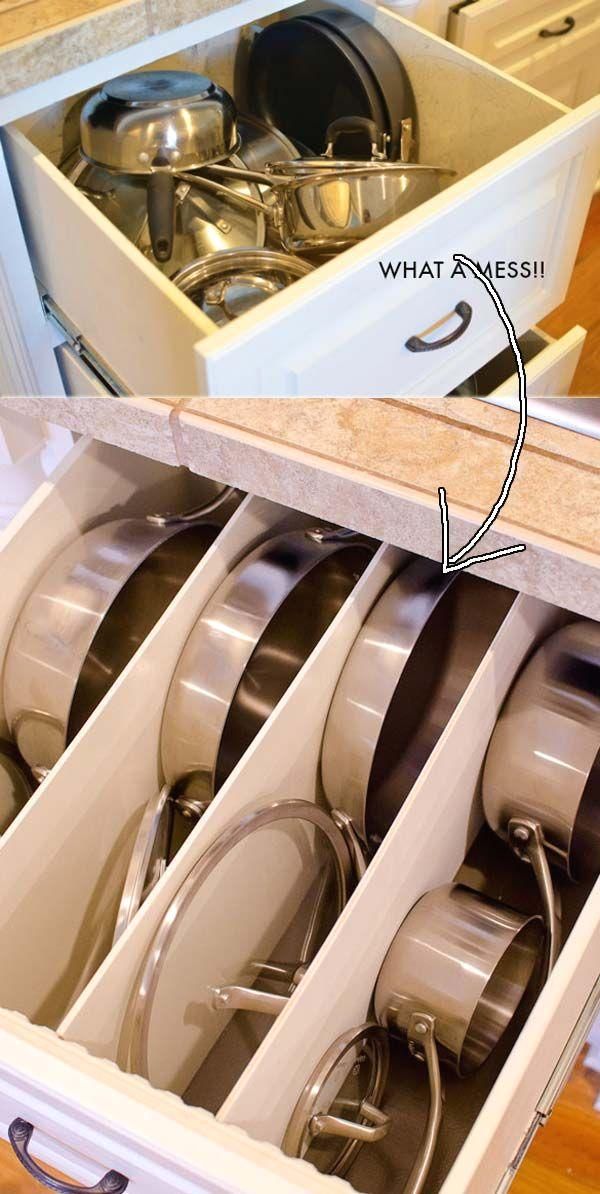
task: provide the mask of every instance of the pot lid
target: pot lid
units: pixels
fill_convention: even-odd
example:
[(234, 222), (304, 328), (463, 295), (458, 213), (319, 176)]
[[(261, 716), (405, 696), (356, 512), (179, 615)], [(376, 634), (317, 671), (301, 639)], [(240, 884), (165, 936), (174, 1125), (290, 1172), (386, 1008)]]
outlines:
[(321, 1058), (307, 1082), (290, 1119), (282, 1146), (284, 1154), (307, 1159), (321, 1172), (341, 1176), (346, 1173), (364, 1143), (377, 1143), (388, 1133), (390, 1121), (380, 1108), (386, 1085), (389, 1063), (389, 1038), (386, 1030), (374, 1023), (368, 1022), (339, 1036)]
[(110, 99), (125, 106), (138, 107), (177, 103), (182, 103), (187, 100), (197, 100), (217, 93), (216, 85), (203, 75), (186, 71), (141, 71), (126, 74), (109, 81), (103, 85), (102, 91)]
[(218, 1039), (223, 1029), (223, 1015), (239, 1009), (278, 1015), (345, 905), (353, 880), (351, 858), (344, 834), (327, 812), (312, 802), (292, 799), (275, 802), (254, 810), (226, 828), (199, 857), (182, 880), (149, 945), (132, 991), (131, 1014), (124, 1021), (119, 1051), (122, 1064), (159, 1085), (170, 1086), (175, 1058), (169, 1044), (180, 1035), (191, 1005), (197, 1008), (194, 1023), (202, 1025), (202, 1045)]

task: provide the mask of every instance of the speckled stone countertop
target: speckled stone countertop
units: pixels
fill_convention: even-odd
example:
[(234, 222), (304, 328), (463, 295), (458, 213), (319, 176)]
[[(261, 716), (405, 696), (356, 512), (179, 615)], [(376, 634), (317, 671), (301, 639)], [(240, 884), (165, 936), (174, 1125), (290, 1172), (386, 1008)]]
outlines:
[[(516, 414), (472, 399), (192, 399), (183, 407), (156, 399), (103, 397), (2, 398), (2, 404), (169, 463), (184, 463), (197, 472), (439, 560), (442, 546), (438, 486), (446, 487), (450, 514), (450, 551), (457, 551), (482, 523), (501, 491), (517, 429)], [(514, 588), (600, 619), (600, 441), (531, 419), (511, 494), (492, 530), (476, 545), (476, 555), (524, 542), (526, 551), (478, 564), (473, 571)]]
[(172, 29), (217, 10), (232, 6), (233, 0), (115, 0), (111, 3), (106, 0), (0, 0), (0, 98), (36, 84), (139, 42), (150, 36)]

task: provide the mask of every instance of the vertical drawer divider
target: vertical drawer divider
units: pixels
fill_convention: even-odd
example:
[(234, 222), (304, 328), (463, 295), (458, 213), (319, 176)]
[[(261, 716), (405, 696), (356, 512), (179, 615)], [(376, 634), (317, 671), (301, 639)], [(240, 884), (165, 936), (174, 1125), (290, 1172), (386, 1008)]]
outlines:
[[(305, 520), (284, 507), (251, 496), (244, 499), (94, 713), (0, 841), (0, 899), (5, 914), (0, 925), (0, 949), (4, 962), (0, 978), (0, 1004), (55, 1027), (110, 948), (121, 887), (143, 808), (161, 781), (159, 739), (163, 708), (172, 674), (188, 635), (204, 605), (235, 562), (269, 533)], [(104, 500), (107, 513), (115, 493), (109, 487), (101, 500), (96, 492), (98, 513)], [(36, 859), (35, 867), (24, 867), (24, 859)], [(74, 459), (85, 463), (86, 452)], [(38, 532), (46, 523), (40, 518)]]
[[(225, 827), (249, 809), (260, 808), (278, 799), (320, 800), (319, 764), (322, 729), (334, 688), (353, 640), (377, 596), (406, 555), (394, 548), (384, 547), (379, 550), (295, 680), (183, 846), (119, 942), (64, 1019), (57, 1032), (66, 1040), (74, 1040), (112, 1060), (119, 1058), (119, 1039), (122, 1021), (128, 1007), (131, 989), (141, 962), (163, 916), (189, 870)], [(161, 1063), (162, 1082), (180, 1087), (190, 1044), (190, 1025), (170, 1034)], [(215, 952), (220, 942), (211, 938), (209, 921), (202, 919), (202, 949)], [(185, 970), (185, 958), (181, 975), (183, 981)]]
[(555, 608), (529, 597), (519, 596), (509, 611), (468, 688), (363, 879), (302, 983), (218, 1113), (219, 1120), (240, 1126), (259, 1139), (281, 1143), (290, 1115), (309, 1075), (329, 1045), (345, 1030), (358, 1026), (367, 1018), (372, 991), (383, 959), (399, 925), (418, 898), (428, 890), (453, 878), (482, 822), (478, 785), (482, 762), (499, 709), (515, 675), (536, 640), (551, 629), (559, 616)]

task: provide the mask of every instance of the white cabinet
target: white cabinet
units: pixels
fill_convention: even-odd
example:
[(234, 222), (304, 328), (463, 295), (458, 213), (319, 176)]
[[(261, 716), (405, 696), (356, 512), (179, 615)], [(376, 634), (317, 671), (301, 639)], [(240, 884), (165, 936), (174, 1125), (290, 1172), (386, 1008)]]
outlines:
[[(32, 1153), (82, 1183), (92, 1184), (110, 1169), (127, 1176), (132, 1194), (331, 1194), (351, 1187), (284, 1156), (279, 1148), (288, 1117), (316, 1060), (337, 1035), (366, 1016), (374, 980), (398, 922), (424, 889), (453, 878), (482, 822), (478, 780), (487, 743), (505, 694), (533, 645), (565, 617), (559, 610), (534, 598), (503, 593), (488, 627), (488, 649), (392, 828), (306, 976), (214, 1116), (117, 1068), (119, 1032), (140, 960), (181, 878), (222, 829), (244, 812), (277, 799), (321, 800), (319, 761), (325, 719), (340, 671), (366, 614), (404, 557), (399, 549), (381, 546), (304, 667), (116, 947), (110, 950), (111, 922), (123, 872), (126, 836), (160, 777), (158, 738), (164, 701), (172, 669), (197, 614), (233, 563), (255, 543), (277, 529), (306, 524), (306, 516), (248, 495), (99, 707), (0, 842), (0, 951), (0, 1131), (19, 1116), (33, 1125)], [(467, 1084), (461, 1105), (461, 1146), (452, 1145), (434, 1186), (445, 1194), (487, 1194), (506, 1189), (525, 1142), (547, 1117), (598, 1001), (597, 962), (600, 939), (600, 891), (580, 889), (577, 916), (554, 972), (503, 1063), (476, 1098)], [(125, 505), (144, 507), (144, 493), (176, 476), (166, 465), (82, 438), (61, 466), (53, 484), (41, 487), (3, 536), (0, 553), (3, 592), (0, 638), (2, 656), (20, 604), (49, 558), (80, 529)], [(183, 1029), (168, 1036), (175, 1067), (187, 1046)], [(199, 948), (217, 947), (207, 918)], [(399, 1155), (406, 1155), (406, 1141), (399, 1135)]]
[[(460, 252), (482, 263), (511, 259), (544, 262), (544, 275), (502, 276), (496, 283), (519, 335), (560, 303), (565, 294), (597, 174), (600, 139), (600, 99), (569, 114), (561, 106), (404, 20), (394, 11), (346, 0), (345, 4), (374, 24), (399, 51), (411, 78), (419, 109), (421, 160), (456, 170), (456, 178), (437, 196), (223, 328), (219, 328), (150, 263), (61, 173), (63, 116), (73, 98), (27, 116), (4, 129), (3, 144), (35, 277), (71, 338), (102, 379), (113, 379), (115, 389), (140, 394), (333, 395), (444, 394), (505, 347), (506, 334), (488, 294), (474, 276), (456, 269), (453, 254)], [(252, 37), (252, 28), (237, 25), (235, 7), (205, 20), (206, 38), (193, 51), (193, 60), (219, 81), (230, 82), (238, 46)], [(416, 263), (417, 276), (391, 274), (399, 263)], [(420, 267), (441, 259), (441, 276), (432, 278)], [(427, 340), (430, 352), (410, 351), (414, 336)], [(470, 310), (469, 321), (456, 313)]]
[(454, 4), (449, 10), (447, 35), (451, 41), (570, 107), (581, 104), (600, 91), (600, 73), (598, 65), (600, 50), (600, 3), (596, 0), (577, 0), (569, 5), (560, 0), (472, 0), (465, 4)]

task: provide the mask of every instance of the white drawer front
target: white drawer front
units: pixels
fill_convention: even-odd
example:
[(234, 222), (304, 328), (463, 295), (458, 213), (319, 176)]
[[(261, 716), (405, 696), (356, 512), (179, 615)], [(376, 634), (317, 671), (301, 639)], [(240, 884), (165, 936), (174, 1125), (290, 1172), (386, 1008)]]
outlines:
[[(528, 399), (551, 395), (568, 395), (584, 347), (586, 332), (581, 327), (576, 327), (556, 341), (535, 329), (540, 338), (540, 352), (526, 365), (527, 389)], [(496, 388), (487, 400), (517, 409), (514, 399), (519, 395), (519, 379), (516, 373)], [(528, 412), (536, 418), (536, 405), (533, 400)], [(512, 401), (502, 402), (504, 398)]]
[[(55, 304), (126, 389), (143, 394), (402, 394), (445, 393), (503, 346), (504, 331), (482, 286), (472, 279), (449, 281), (455, 251), (485, 262), (508, 255), (521, 259), (546, 259), (544, 281), (523, 277), (498, 285), (519, 332), (558, 304), (565, 292), (597, 171), (597, 130), (600, 125), (600, 102), (576, 116), (561, 116), (562, 109), (386, 10), (347, 0), (346, 5), (373, 22), (397, 48), (411, 76), (419, 108), (422, 160), (456, 169), (459, 179), (443, 193), (221, 330), (162, 276), (63, 176), (39, 145), (58, 160), (56, 134), (35, 132), (36, 121), (6, 128), (5, 147), (36, 276)], [(471, 302), (473, 322), (456, 343), (436, 352), (410, 353), (405, 341), (446, 319), (440, 337), (457, 327), (452, 313), (458, 301)], [(443, 258), (442, 280), (385, 281), (378, 261), (430, 262)], [(202, 47), (215, 74), (231, 74), (231, 36), (225, 49)]]
[(449, 14), (448, 35), (454, 43), (504, 70), (512, 72), (517, 63), (527, 60), (532, 64), (541, 58), (558, 60), (564, 54), (570, 53), (576, 44), (580, 53), (585, 47), (592, 58), (596, 39), (600, 30), (600, 0), (573, 0), (573, 4), (560, 0), (474, 0), (476, 2), (453, 6)]
[[(58, 1033), (30, 1026), (22, 1017), (0, 1009), (0, 1133), (18, 1116), (35, 1125), (32, 1153), (82, 1183), (94, 1183), (110, 1168), (127, 1176), (132, 1194), (346, 1194), (351, 1190), (277, 1150), (290, 1111), (313, 1063), (336, 1035), (365, 1015), (376, 974), (401, 915), (427, 887), (452, 878), (481, 822), (479, 775), (489, 736), (508, 688), (531, 647), (563, 619), (560, 611), (528, 597), (516, 598), (365, 877), (294, 995), (215, 1117), (118, 1070), (112, 1063), (133, 977), (157, 923), (189, 865), (232, 819), (248, 808), (275, 799), (321, 799), (319, 764), (323, 726), (336, 682), (363, 619), (404, 556), (397, 550), (382, 546), (293, 684), (127, 931), (83, 991), (75, 973), (80, 962), (86, 976), (109, 943), (93, 919), (94, 891), (116, 877), (106, 869), (160, 774), (156, 747), (169, 672), (202, 605), (231, 564), (252, 544), (275, 528), (303, 524), (305, 516), (248, 496), (41, 789), (0, 842), (0, 954), (0, 1001), (47, 1022), (62, 1020)], [(489, 1091), (453, 1165), (435, 1179), (444, 1194), (491, 1194), (509, 1170), (531, 1125), (550, 1108), (549, 1086), (596, 981), (600, 923), (599, 885), (589, 894), (552, 977)], [(0, 566), (17, 572), (2, 634), (44, 560), (19, 562), (18, 545), (51, 552), (92, 518), (124, 502), (141, 502), (143, 490), (170, 481), (165, 466), (82, 440), (59, 474), (57, 486), (37, 494), (2, 547)], [(188, 1024), (163, 1043), (165, 1059), (189, 1048)], [(215, 950), (218, 945), (206, 924), (203, 944)]]

